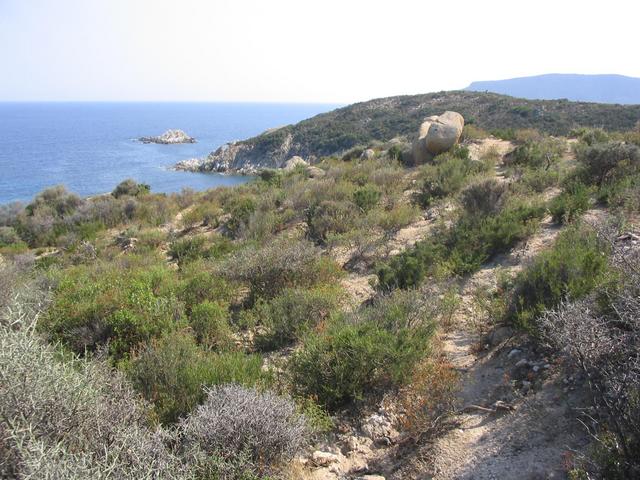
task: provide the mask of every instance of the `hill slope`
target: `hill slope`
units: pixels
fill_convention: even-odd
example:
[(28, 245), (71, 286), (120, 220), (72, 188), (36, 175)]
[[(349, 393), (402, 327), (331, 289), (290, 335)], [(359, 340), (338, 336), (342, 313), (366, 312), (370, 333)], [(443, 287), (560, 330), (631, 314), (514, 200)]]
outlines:
[(548, 74), (536, 76), (493, 81), (482, 81), (474, 82), (465, 90), (472, 91), (485, 91), (531, 99), (568, 99), (574, 101), (626, 104), (640, 104), (640, 78), (636, 78), (619, 75), (590, 75), (568, 74)]
[(176, 166), (183, 169), (202, 171), (223, 171), (230, 170), (251, 172), (261, 168), (279, 167), (292, 156), (299, 155), (313, 162), (316, 158), (335, 154), (359, 145), (366, 145), (374, 140), (387, 141), (398, 136), (406, 136), (410, 141), (425, 117), (449, 110), (460, 112), (468, 123), (472, 123), (489, 130), (503, 128), (536, 128), (545, 133), (562, 135), (579, 126), (601, 127), (610, 130), (623, 130), (632, 128), (640, 118), (640, 105), (628, 106), (573, 102), (562, 100), (527, 100), (490, 93), (462, 91), (451, 91), (418, 95), (383, 98), (355, 104), (313, 117), (296, 124), (269, 131), (255, 137), (223, 146), (198, 163)]

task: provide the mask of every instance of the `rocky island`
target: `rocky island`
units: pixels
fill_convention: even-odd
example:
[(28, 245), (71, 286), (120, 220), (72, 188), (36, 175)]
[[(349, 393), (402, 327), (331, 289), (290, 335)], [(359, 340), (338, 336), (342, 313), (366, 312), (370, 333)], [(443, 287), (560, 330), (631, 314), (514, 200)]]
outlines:
[(171, 144), (196, 143), (196, 139), (188, 135), (184, 131), (177, 129), (171, 129), (165, 132), (159, 136), (141, 137), (138, 139), (141, 143)]

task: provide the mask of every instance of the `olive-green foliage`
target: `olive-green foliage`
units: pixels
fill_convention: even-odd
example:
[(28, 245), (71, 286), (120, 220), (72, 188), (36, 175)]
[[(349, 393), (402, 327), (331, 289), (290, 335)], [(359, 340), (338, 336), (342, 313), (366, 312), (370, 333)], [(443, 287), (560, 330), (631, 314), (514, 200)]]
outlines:
[(486, 178), (470, 184), (461, 192), (460, 201), (466, 213), (473, 216), (494, 214), (500, 211), (506, 200), (508, 187), (505, 183), (501, 182), (494, 178)]
[(516, 279), (509, 309), (509, 319), (523, 328), (533, 328), (532, 321), (546, 309), (555, 307), (564, 299), (578, 299), (590, 293), (602, 280), (607, 271), (607, 248), (591, 229), (576, 224), (560, 234), (552, 248), (539, 254), (534, 263), (521, 272)]
[(112, 266), (101, 264), (92, 267), (84, 266), (72, 267), (60, 273), (56, 279), (58, 283), (54, 300), (41, 325), (42, 330), (55, 340), (59, 340), (78, 354), (109, 341), (109, 349), (114, 358), (123, 358), (133, 348), (154, 338), (162, 336), (185, 325), (183, 304), (177, 297), (177, 287), (172, 280), (172, 272), (163, 266), (127, 270)]
[(112, 195), (116, 198), (123, 196), (138, 196), (148, 194), (151, 190), (149, 185), (145, 184), (139, 183), (132, 179), (126, 179), (116, 186), (112, 193)]
[(591, 189), (582, 183), (574, 180), (569, 182), (564, 188), (562, 193), (550, 201), (549, 210), (555, 223), (569, 223), (575, 220), (591, 206)]
[(371, 185), (365, 185), (355, 191), (353, 196), (354, 202), (362, 211), (367, 212), (374, 208), (378, 203), (381, 197), (381, 193), (378, 189)]
[(232, 330), (229, 324), (229, 314), (228, 307), (217, 302), (205, 301), (193, 307), (189, 316), (189, 324), (193, 330), (196, 339), (199, 345), (212, 350), (225, 350), (230, 348), (233, 344)]
[(570, 136), (578, 139), (586, 144), (590, 146), (599, 143), (603, 143), (607, 142), (611, 140), (610, 134), (601, 129), (597, 128), (586, 128), (581, 128), (575, 129), (570, 132)]
[(435, 157), (433, 164), (428, 164), (421, 168), (421, 177), (423, 182), (422, 189), (418, 197), (419, 203), (424, 206), (429, 206), (436, 200), (458, 192), (465, 184), (469, 176), (486, 170), (486, 164), (472, 161), (469, 157), (467, 149), (461, 148), (453, 151), (442, 154)]
[(199, 225), (208, 226), (214, 228), (218, 227), (219, 223), (219, 219), (223, 212), (220, 206), (214, 202), (201, 202), (182, 216), (182, 225), (187, 228)]
[(170, 423), (187, 414), (206, 397), (202, 387), (229, 383), (235, 383), (252, 386), (265, 381), (267, 377), (262, 373), (260, 357), (239, 352), (214, 353), (205, 351), (199, 347), (191, 336), (180, 333), (175, 334), (153, 341), (134, 355), (123, 367), (137, 390), (141, 392), (148, 401), (152, 402), (161, 422)]
[(230, 280), (247, 283), (250, 287), (253, 299), (262, 298), (267, 299), (272, 298), (287, 288), (294, 287), (309, 287), (319, 284), (334, 282), (340, 275), (340, 269), (338, 265), (328, 258), (320, 256), (320, 249), (310, 242), (296, 239), (278, 238), (264, 246), (256, 248), (246, 248), (229, 257), (217, 267), (218, 274)]
[(323, 201), (318, 205), (309, 209), (307, 213), (307, 221), (309, 236), (314, 240), (320, 242), (326, 242), (331, 234), (343, 234), (353, 229), (356, 225), (359, 215), (356, 206), (351, 202), (344, 201), (340, 202), (336, 201)]
[(23, 243), (20, 237), (13, 227), (0, 226), (0, 247), (11, 246), (19, 243)]
[(177, 261), (179, 265), (182, 265), (200, 258), (205, 258), (209, 256), (205, 244), (205, 239), (202, 237), (186, 237), (186, 238), (175, 240), (170, 244), (168, 254), (173, 260)]
[(227, 304), (231, 301), (235, 294), (235, 289), (233, 285), (229, 283), (220, 275), (216, 273), (215, 266), (203, 261), (196, 261), (186, 265), (181, 271), (178, 295), (181, 301), (184, 303), (186, 312), (190, 313), (195, 306), (203, 302), (210, 301), (218, 302), (221, 304)]
[(229, 230), (234, 237), (238, 237), (246, 227), (252, 214), (255, 212), (257, 207), (255, 199), (251, 197), (240, 196), (233, 201), (227, 208), (230, 217), (226, 224), (227, 229)]
[(429, 318), (422, 318), (416, 323), (408, 320), (411, 315), (401, 309), (389, 308), (389, 315), (375, 315), (365, 310), (354, 318), (336, 318), (321, 332), (308, 335), (304, 340), (303, 348), (292, 357), (289, 366), (292, 388), (302, 396), (316, 398), (321, 405), (334, 409), (386, 388), (402, 385), (410, 376), (412, 366), (426, 355), (430, 349), (430, 339), (434, 330)]
[(300, 338), (311, 329), (329, 318), (337, 309), (340, 297), (340, 291), (334, 286), (322, 286), (306, 290), (297, 288), (284, 290), (281, 294), (269, 301), (258, 301), (250, 313), (253, 322), (259, 324), (263, 329), (256, 339), (257, 345), (261, 350), (274, 350), (287, 345)]
[(519, 146), (505, 158), (506, 165), (520, 165), (535, 168), (543, 168), (548, 169), (556, 163), (561, 157), (566, 147), (565, 142), (557, 139), (548, 138), (544, 139), (527, 141), (523, 144)]
[(581, 148), (577, 150), (577, 158), (582, 168), (582, 177), (586, 183), (595, 185), (599, 187), (608, 182), (616, 180), (628, 174), (633, 174), (637, 173), (640, 162), (640, 147), (631, 144), (627, 144), (620, 142), (609, 142), (607, 143), (599, 143), (589, 147)]
[(506, 251), (519, 241), (529, 236), (537, 227), (538, 220), (544, 215), (545, 209), (537, 203), (514, 201), (499, 212), (487, 215), (465, 214), (452, 227), (437, 232), (431, 237), (418, 243), (411, 249), (378, 266), (377, 271), (380, 289), (385, 290), (414, 287), (420, 284), (427, 274), (432, 274), (443, 268), (455, 274), (465, 274), (473, 272), (495, 255)]

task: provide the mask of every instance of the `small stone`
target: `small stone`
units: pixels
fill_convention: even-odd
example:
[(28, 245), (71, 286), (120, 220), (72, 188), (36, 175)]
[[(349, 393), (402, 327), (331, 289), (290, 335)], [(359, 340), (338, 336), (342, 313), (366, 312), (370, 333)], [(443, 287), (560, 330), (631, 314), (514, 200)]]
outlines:
[(538, 373), (540, 371), (540, 367), (538, 365), (534, 365), (532, 369), (534, 371), (532, 372)]
[(320, 451), (315, 451), (312, 455), (312, 459), (315, 464), (321, 466), (326, 466), (335, 463), (339, 461), (339, 457), (332, 453)]
[(518, 349), (513, 349), (508, 353), (507, 358), (509, 358), (510, 359), (522, 353), (522, 351)]
[(520, 367), (527, 366), (528, 364), (528, 360), (526, 359), (521, 359), (514, 365), (518, 368)]
[(522, 390), (525, 394), (526, 393), (531, 389), (532, 383), (528, 381), (524, 380), (523, 382), (522, 380)]
[(551, 367), (551, 365), (547, 363), (548, 364), (544, 364), (542, 368), (545, 369), (550, 369)]
[(357, 480), (385, 480), (385, 477), (378, 475), (365, 475), (357, 478), (359, 479)]

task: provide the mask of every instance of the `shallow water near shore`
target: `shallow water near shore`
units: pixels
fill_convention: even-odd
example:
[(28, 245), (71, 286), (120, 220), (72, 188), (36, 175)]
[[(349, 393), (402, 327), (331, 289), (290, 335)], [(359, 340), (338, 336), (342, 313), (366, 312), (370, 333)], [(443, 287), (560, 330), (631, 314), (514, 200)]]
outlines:
[[(0, 204), (16, 201), (27, 202), (42, 189), (62, 183), (70, 190), (84, 196), (109, 192), (122, 180), (129, 178), (149, 184), (154, 192), (176, 192), (184, 188), (202, 190), (224, 185), (233, 185), (247, 181), (248, 177), (203, 173), (173, 171), (170, 167), (180, 160), (205, 156), (223, 143), (256, 135), (269, 128), (291, 124), (338, 106), (324, 104), (210, 103), (0, 103), (0, 127), (3, 137), (0, 143)], [(197, 139), (197, 143), (174, 145), (143, 144), (134, 140), (142, 136), (159, 135), (170, 128), (181, 129)]]

